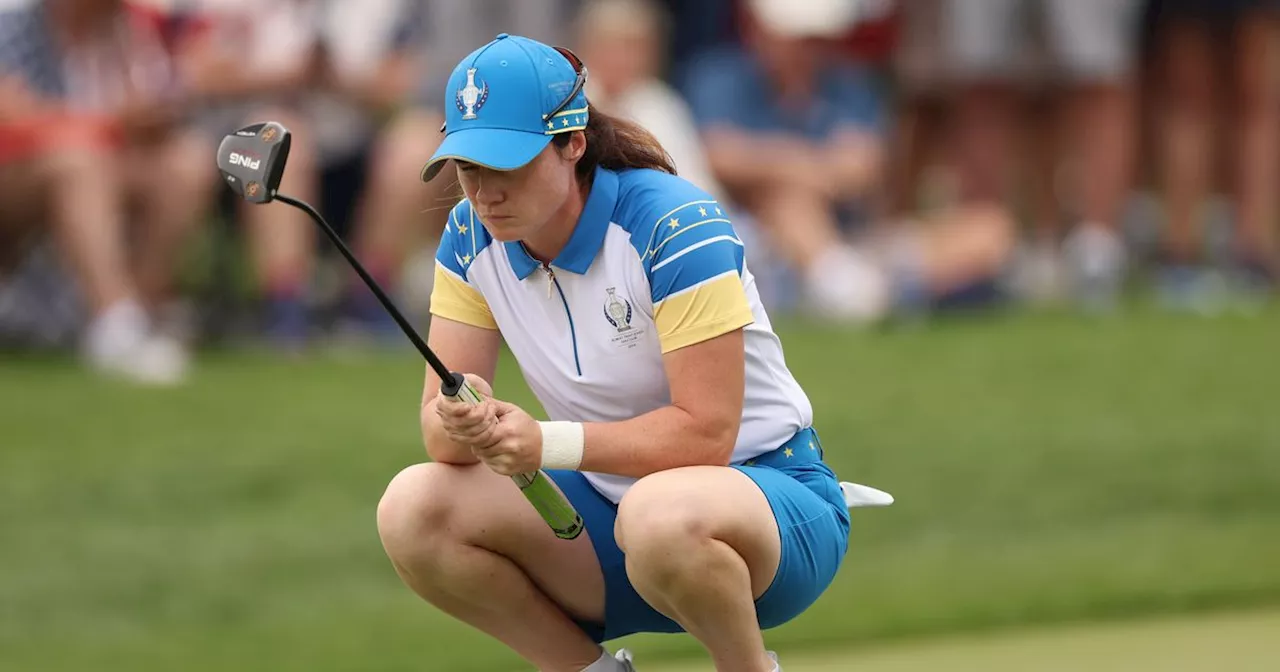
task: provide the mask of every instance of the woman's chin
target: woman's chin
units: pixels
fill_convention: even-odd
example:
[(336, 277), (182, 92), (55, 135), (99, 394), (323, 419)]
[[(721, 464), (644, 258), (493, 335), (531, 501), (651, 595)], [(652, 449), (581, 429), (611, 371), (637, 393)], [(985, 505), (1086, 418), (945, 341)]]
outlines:
[(501, 218), (490, 221), (488, 220), (484, 221), (485, 227), (492, 238), (501, 242), (514, 242), (521, 239), (520, 228), (513, 218)]

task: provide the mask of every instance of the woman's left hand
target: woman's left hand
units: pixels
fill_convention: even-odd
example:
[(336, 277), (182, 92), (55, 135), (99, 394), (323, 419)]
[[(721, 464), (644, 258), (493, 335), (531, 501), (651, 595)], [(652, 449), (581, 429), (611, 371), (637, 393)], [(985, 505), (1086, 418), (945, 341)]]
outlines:
[(537, 471), (541, 467), (542, 453), (542, 429), (536, 420), (518, 406), (496, 399), (492, 399), (497, 420), (483, 439), (482, 445), (473, 444), (472, 452), (494, 472), (506, 476)]

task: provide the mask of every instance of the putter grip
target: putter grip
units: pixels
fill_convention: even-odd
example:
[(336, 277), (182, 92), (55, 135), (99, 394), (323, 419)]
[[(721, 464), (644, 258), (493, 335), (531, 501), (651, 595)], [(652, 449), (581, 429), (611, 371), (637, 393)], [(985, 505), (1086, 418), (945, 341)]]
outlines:
[[(534, 508), (547, 523), (557, 537), (565, 540), (577, 538), (584, 528), (582, 519), (570, 503), (555, 487), (546, 474), (539, 470), (534, 472), (515, 475), (511, 477)], [(483, 399), (476, 389), (459, 373), (452, 373), (452, 381), (446, 381), (442, 388), (442, 393), (456, 400), (471, 404), (479, 404)]]

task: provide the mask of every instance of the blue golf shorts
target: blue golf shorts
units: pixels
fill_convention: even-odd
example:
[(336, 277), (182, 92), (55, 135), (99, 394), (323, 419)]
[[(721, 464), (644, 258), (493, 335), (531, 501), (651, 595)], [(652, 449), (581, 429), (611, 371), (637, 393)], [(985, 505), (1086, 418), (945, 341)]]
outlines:
[[(822, 448), (815, 431), (807, 428), (774, 450), (732, 467), (748, 475), (765, 494), (777, 523), (781, 541), (781, 559), (769, 589), (755, 602), (759, 623), (766, 630), (795, 618), (811, 605), (831, 583), (847, 551), (850, 524), (848, 511), (836, 476), (822, 460)], [(636, 633), (683, 633), (683, 627), (654, 609), (636, 592), (625, 571), (624, 554), (613, 539), (617, 505), (598, 493), (579, 472), (552, 470), (547, 472), (582, 516), (604, 576), (606, 593), (605, 622), (578, 622), (579, 626), (598, 643)]]

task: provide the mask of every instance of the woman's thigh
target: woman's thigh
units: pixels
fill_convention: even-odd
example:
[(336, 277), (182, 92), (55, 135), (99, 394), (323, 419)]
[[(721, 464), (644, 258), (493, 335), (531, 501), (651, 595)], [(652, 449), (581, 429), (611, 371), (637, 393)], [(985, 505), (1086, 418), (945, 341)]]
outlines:
[[(743, 557), (751, 575), (752, 591), (762, 627), (770, 628), (789, 621), (813, 603), (829, 585), (847, 550), (848, 520), (834, 475), (819, 463), (803, 466), (793, 475), (768, 467), (689, 467), (661, 472), (645, 477), (632, 486), (616, 509), (591, 489), (579, 473), (551, 472), (581, 511), (593, 537), (606, 582), (606, 621), (599, 628), (583, 625), (599, 641), (638, 632), (681, 632), (680, 626), (651, 608), (636, 592), (626, 575), (621, 547), (637, 542), (636, 533), (648, 526), (662, 526), (704, 534), (728, 544)], [(605, 535), (612, 526), (614, 539)]]
[(710, 466), (693, 466), (662, 471), (642, 478), (629, 489), (619, 504), (614, 536), (620, 548), (627, 552), (647, 539), (663, 540), (671, 533), (716, 539), (730, 546), (746, 563), (751, 579), (752, 597), (759, 597), (768, 588), (779, 565), (782, 543), (767, 493), (743, 472), (733, 468)]
[(833, 473), (823, 463), (813, 463), (784, 470), (757, 466), (733, 467), (749, 477), (766, 496), (780, 542), (779, 561), (771, 581), (762, 594), (755, 593), (758, 618), (763, 628), (772, 628), (787, 622), (801, 614), (818, 599), (834, 579), (848, 548), (849, 520), (838, 481)]
[(400, 517), (413, 521), (406, 530), (406, 535), (423, 539), (421, 553), (434, 553), (434, 545), (428, 541), (444, 533), (452, 543), (462, 543), (491, 551), (511, 560), (546, 595), (574, 618), (603, 621), (605, 596), (603, 577), (593, 549), (589, 531), (574, 540), (562, 540), (555, 535), (512, 481), (480, 465), (463, 466), (429, 462), (407, 468), (392, 481), (382, 507), (399, 509)]

